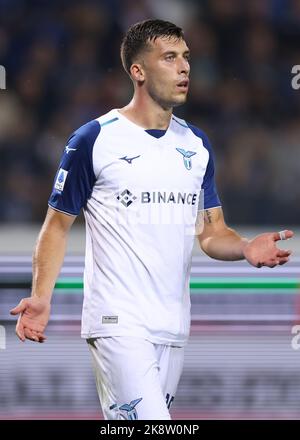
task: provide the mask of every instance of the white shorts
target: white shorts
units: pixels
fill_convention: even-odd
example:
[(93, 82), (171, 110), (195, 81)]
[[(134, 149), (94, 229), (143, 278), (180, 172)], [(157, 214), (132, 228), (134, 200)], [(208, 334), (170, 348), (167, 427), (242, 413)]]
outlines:
[(149, 420), (171, 420), (169, 410), (174, 398), (183, 367), (184, 347), (180, 347), (160, 344), (154, 344), (140, 337), (103, 337), (86, 339), (92, 355), (97, 388), (104, 418), (110, 420), (132, 420), (136, 419)]

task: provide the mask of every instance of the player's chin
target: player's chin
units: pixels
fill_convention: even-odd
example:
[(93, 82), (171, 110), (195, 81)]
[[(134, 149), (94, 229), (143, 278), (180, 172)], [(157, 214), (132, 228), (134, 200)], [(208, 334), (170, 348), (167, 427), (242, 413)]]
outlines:
[(185, 93), (179, 93), (181, 94), (177, 94), (173, 99), (173, 107), (178, 106), (184, 104), (187, 100), (187, 94)]

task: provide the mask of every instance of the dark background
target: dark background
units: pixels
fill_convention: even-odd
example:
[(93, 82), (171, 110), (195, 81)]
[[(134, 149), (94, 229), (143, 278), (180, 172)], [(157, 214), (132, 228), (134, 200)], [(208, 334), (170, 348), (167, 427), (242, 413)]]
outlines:
[(174, 113), (205, 130), (212, 141), (216, 155), (217, 183), (227, 221), (231, 224), (258, 225), (297, 225), (300, 215), (300, 187), (298, 183), (300, 150), (300, 91), (292, 88), (292, 66), (300, 63), (300, 0), (212, 0), (206, 1), (186, 0), (134, 1), (108, 0), (90, 1), (0, 0), (0, 64), (5, 67), (7, 90), (0, 90), (0, 222), (41, 222), (45, 216), (48, 199), (59, 160), (67, 139), (75, 128), (115, 107), (122, 107), (131, 99), (132, 86), (120, 63), (119, 50), (121, 39), (128, 26), (137, 21), (148, 18), (164, 18), (183, 26), (192, 55), (192, 79), (188, 102), (185, 106), (175, 109)]

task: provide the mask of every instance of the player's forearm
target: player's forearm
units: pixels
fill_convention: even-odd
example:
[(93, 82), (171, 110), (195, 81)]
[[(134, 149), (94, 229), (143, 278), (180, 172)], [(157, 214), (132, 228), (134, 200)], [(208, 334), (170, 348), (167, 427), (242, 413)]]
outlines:
[(44, 225), (39, 235), (33, 258), (32, 296), (37, 296), (46, 300), (51, 301), (52, 294), (58, 274), (59, 274), (64, 258), (67, 240), (67, 233), (60, 228), (53, 225)]
[(242, 237), (236, 232), (230, 228), (223, 229), (224, 230), (207, 237), (203, 237), (199, 239), (200, 245), (202, 249), (206, 254), (212, 258), (220, 260), (231, 261), (241, 260), (244, 259), (244, 253), (243, 251), (245, 246), (248, 242), (247, 238)]

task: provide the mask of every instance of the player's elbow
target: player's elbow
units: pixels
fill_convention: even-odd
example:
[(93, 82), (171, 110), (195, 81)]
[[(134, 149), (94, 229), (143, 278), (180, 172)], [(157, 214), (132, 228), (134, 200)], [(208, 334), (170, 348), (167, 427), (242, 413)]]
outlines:
[(203, 234), (198, 236), (198, 242), (200, 247), (203, 252), (209, 256), (209, 247), (210, 237)]

